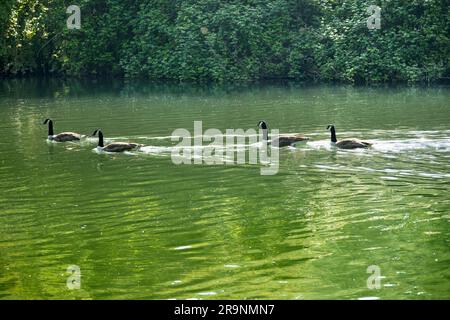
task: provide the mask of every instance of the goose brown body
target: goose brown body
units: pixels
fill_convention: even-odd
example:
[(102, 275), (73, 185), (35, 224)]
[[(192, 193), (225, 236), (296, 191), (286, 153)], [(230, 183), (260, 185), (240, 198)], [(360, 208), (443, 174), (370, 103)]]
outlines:
[(309, 138), (299, 134), (300, 135), (294, 135), (290, 136), (290, 135), (283, 136), (279, 136), (279, 137), (272, 140), (272, 144), (278, 144), (278, 147), (284, 147), (289, 146), (293, 144), (298, 142), (305, 141), (309, 140)]
[(120, 152), (129, 151), (134, 149), (138, 147), (139, 145), (134, 143), (116, 142), (109, 144), (102, 148), (103, 151), (110, 152)]
[(371, 146), (373, 144), (368, 142), (355, 139), (344, 139), (346, 140), (342, 140), (336, 143), (336, 146), (342, 149), (350, 149), (363, 148), (367, 148)]
[(50, 138), (48, 139), (58, 142), (74, 141), (78, 141), (81, 139), (81, 135), (77, 133), (71, 132), (64, 132), (54, 135)]

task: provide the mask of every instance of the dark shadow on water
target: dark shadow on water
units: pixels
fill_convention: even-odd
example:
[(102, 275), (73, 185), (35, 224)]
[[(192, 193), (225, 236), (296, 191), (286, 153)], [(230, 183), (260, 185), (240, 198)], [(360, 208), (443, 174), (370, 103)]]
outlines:
[[(186, 96), (209, 96), (235, 94), (249, 91), (259, 95), (269, 89), (280, 89), (293, 91), (319, 87), (332, 93), (344, 90), (350, 93), (356, 89), (374, 91), (405, 89), (404, 85), (384, 85), (368, 87), (357, 87), (349, 85), (335, 84), (319, 84), (299, 82), (287, 80), (275, 80), (246, 83), (220, 84), (206, 83), (200, 84), (169, 81), (130, 80), (124, 79), (95, 79), (91, 78), (79, 79), (34, 77), (28, 78), (4, 79), (0, 81), (0, 97), (6, 97), (19, 99), (30, 98), (44, 98), (79, 97), (108, 95), (129, 97), (130, 96), (146, 96), (156, 94), (169, 94), (173, 96), (181, 95)], [(425, 87), (421, 86), (409, 86), (407, 91), (413, 91)], [(434, 85), (433, 88), (447, 88), (444, 86), (438, 86)]]

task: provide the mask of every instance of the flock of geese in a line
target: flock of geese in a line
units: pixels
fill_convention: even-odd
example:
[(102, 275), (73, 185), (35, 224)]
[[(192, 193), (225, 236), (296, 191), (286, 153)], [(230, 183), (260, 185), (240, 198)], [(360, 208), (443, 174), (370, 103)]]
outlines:
[[(263, 136), (263, 141), (271, 142), (279, 147), (283, 147), (290, 146), (296, 143), (309, 140), (309, 138), (303, 135), (298, 134), (288, 135), (280, 135), (275, 139), (269, 141), (268, 130), (268, 126), (266, 121), (258, 121), (258, 127), (262, 130)], [(101, 151), (110, 152), (121, 152), (133, 150), (143, 146), (142, 144), (126, 142), (113, 142), (104, 146), (104, 138), (101, 129), (96, 129), (91, 136), (98, 136), (98, 144), (97, 149)], [(371, 146), (372, 144), (368, 142), (356, 139), (346, 139), (337, 141), (335, 126), (331, 124), (326, 127), (331, 133), (331, 144), (341, 149), (348, 149), (367, 148)], [(48, 140), (58, 142), (77, 141), (81, 140), (82, 136), (81, 134), (73, 132), (63, 132), (58, 134), (54, 134), (53, 123), (52, 119), (46, 119), (43, 124), (48, 124)]]

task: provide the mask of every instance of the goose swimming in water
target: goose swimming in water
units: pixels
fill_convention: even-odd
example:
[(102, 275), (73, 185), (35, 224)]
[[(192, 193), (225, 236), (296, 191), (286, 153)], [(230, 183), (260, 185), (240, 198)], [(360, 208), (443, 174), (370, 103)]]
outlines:
[[(295, 134), (291, 135), (279, 135), (278, 138), (272, 140), (272, 144), (274, 144), (278, 143), (278, 147), (282, 148), (280, 147), (290, 146), (298, 142), (305, 141), (309, 140), (309, 138), (299, 134)], [(266, 122), (264, 121), (259, 121), (258, 126), (262, 131), (263, 133), (263, 139), (264, 141), (268, 141), (268, 127)]]
[(99, 129), (98, 129), (93, 132), (93, 136), (96, 136), (97, 133), (99, 138), (97, 149), (102, 151), (111, 152), (118, 152), (129, 151), (141, 146), (141, 145), (134, 143), (118, 142), (114, 142), (104, 146), (103, 134), (101, 130)]
[(327, 130), (331, 130), (331, 142), (337, 146), (338, 148), (345, 149), (368, 148), (373, 144), (368, 142), (355, 139), (348, 139), (342, 140), (338, 142), (337, 141), (335, 126), (331, 124), (327, 126)]
[(53, 129), (53, 121), (50, 119), (46, 119), (43, 123), (43, 124), (47, 124), (48, 122), (48, 140), (53, 141), (59, 142), (74, 141), (78, 141), (81, 139), (81, 135), (77, 133), (73, 132), (63, 132), (55, 135)]

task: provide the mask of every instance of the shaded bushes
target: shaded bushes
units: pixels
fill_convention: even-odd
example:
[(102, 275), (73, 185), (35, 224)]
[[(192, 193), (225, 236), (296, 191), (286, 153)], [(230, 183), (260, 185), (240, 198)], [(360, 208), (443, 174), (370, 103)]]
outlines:
[[(410, 1), (381, 0), (376, 2), (351, 0), (243, 0), (239, 1), (197, 0), (152, 0), (148, 1), (128, 0), (77, 0), (81, 10), (81, 30), (66, 29), (66, 3), (62, 0), (4, 0), (0, 5), (0, 71), (5, 75), (42, 74), (58, 74), (72, 76), (118, 76), (189, 81), (241, 81), (282, 78), (309, 81), (336, 81), (361, 83), (433, 81), (450, 75), (449, 6), (446, 0)], [(366, 23), (368, 16), (367, 9), (370, 4), (381, 6), (381, 30), (368, 30)]]

